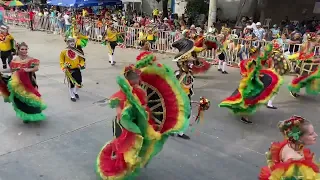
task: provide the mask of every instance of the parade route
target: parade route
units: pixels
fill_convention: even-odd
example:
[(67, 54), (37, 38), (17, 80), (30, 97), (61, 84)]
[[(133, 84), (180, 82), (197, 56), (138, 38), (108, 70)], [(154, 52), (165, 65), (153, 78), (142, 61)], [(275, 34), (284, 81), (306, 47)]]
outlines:
[[(67, 84), (64, 83), (64, 75), (59, 66), (59, 59), (60, 51), (66, 46), (61, 36), (39, 32), (31, 32), (19, 27), (11, 27), (10, 31), (18, 42), (25, 41), (29, 46), (29, 55), (40, 60), (40, 70), (37, 74), (39, 90), (48, 106), (44, 112), (48, 117), (46, 121), (34, 124), (24, 124), (17, 118), (10, 104), (0, 102), (0, 180), (93, 180), (97, 179), (94, 169), (97, 155), (101, 147), (112, 138), (112, 131), (111, 122), (115, 115), (115, 110), (110, 109), (103, 101), (119, 89), (114, 78), (122, 72), (124, 66), (135, 62), (135, 57), (139, 54), (138, 50), (117, 48), (115, 54), (116, 66), (112, 67), (108, 62), (107, 48), (98, 43), (90, 42), (84, 50), (86, 57), (87, 67), (83, 73), (84, 87), (79, 92), (80, 100), (75, 103), (69, 100)], [(273, 104), (279, 108), (274, 110), (261, 107), (251, 119), (254, 123), (249, 125), (241, 122), (227, 110), (218, 107), (219, 102), (232, 93), (237, 86), (240, 78), (239, 69), (229, 67), (227, 75), (221, 74), (214, 65), (207, 74), (197, 76), (194, 83), (195, 91), (194, 101), (198, 101), (200, 96), (204, 96), (211, 101), (211, 108), (205, 112), (205, 121), (197, 126), (194, 132), (189, 131), (185, 133), (191, 136), (191, 140), (184, 140), (177, 137), (170, 138), (162, 151), (141, 173), (137, 180), (256, 180), (261, 167), (266, 165), (265, 154), (272, 141), (283, 140), (277, 128), (278, 121), (286, 119), (294, 114), (302, 116), (312, 121), (318, 133), (320, 129), (318, 112), (320, 112), (320, 98), (315, 96), (302, 96), (297, 99), (292, 98), (286, 88), (292, 77), (286, 76), (285, 81)], [(175, 63), (171, 61), (173, 55), (157, 54), (158, 60), (175, 68)], [(316, 153), (320, 151), (320, 144), (311, 149)]]

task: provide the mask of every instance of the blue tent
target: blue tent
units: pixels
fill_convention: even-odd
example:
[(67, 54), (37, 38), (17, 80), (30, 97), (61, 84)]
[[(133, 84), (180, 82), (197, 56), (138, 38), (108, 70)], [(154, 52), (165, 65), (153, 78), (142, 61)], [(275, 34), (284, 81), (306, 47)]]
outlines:
[(53, 5), (67, 7), (76, 7), (74, 8), (81, 7), (97, 6), (112, 5), (117, 5), (121, 4), (121, 0), (50, 0), (46, 2), (48, 3), (46, 4)]

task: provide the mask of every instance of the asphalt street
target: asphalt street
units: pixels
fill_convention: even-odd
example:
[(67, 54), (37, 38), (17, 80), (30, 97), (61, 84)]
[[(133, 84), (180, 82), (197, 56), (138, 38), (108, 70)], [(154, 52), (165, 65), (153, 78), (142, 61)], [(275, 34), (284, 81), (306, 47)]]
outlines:
[[(18, 42), (25, 41), (29, 46), (29, 55), (41, 60), (40, 70), (37, 74), (39, 89), (49, 107), (45, 112), (49, 118), (45, 121), (35, 124), (24, 124), (16, 118), (14, 111), (10, 104), (0, 102), (0, 180), (97, 180), (94, 169), (97, 154), (102, 146), (112, 138), (111, 120), (116, 116), (114, 111), (101, 102), (119, 89), (114, 79), (122, 70), (124, 66), (134, 62), (139, 51), (131, 49), (116, 49), (116, 66), (112, 67), (108, 62), (107, 49), (98, 43), (90, 42), (84, 50), (86, 55), (87, 68), (83, 73), (84, 86), (79, 93), (81, 100), (75, 103), (70, 101), (67, 86), (64, 82), (64, 76), (59, 67), (59, 53), (66, 46), (62, 37), (44, 32), (30, 32), (23, 28), (11, 27), (11, 32)], [(170, 138), (163, 150), (142, 172), (138, 180), (256, 180), (261, 166), (266, 164), (264, 155), (272, 141), (283, 140), (276, 126), (278, 121), (288, 118), (294, 114), (304, 116), (312, 121), (319, 133), (319, 106), (320, 98), (313, 96), (303, 96), (297, 100), (290, 96), (286, 87), (292, 76), (285, 77), (285, 82), (276, 98), (273, 104), (280, 109), (274, 110), (261, 107), (255, 115), (250, 118), (255, 122), (251, 125), (243, 124), (226, 109), (219, 108), (218, 103), (233, 92), (238, 85), (240, 77), (238, 68), (228, 68), (229, 75), (222, 74), (213, 66), (207, 74), (195, 78), (195, 95), (192, 100), (198, 100), (201, 95), (211, 100), (211, 107), (205, 114), (205, 122), (197, 126), (195, 133), (190, 131), (185, 133), (191, 136), (191, 140), (184, 140), (176, 137)], [(175, 68), (170, 56), (162, 54), (157, 54), (158, 60)], [(320, 146), (316, 145), (312, 150), (320, 153)]]

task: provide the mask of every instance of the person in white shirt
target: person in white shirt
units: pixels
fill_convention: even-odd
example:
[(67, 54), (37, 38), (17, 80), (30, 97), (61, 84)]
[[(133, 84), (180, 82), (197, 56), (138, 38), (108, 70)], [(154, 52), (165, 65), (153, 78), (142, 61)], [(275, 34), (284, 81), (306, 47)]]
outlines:
[(68, 31), (69, 30), (71, 26), (70, 17), (68, 14), (69, 14), (67, 11), (63, 17), (65, 22), (66, 31)]

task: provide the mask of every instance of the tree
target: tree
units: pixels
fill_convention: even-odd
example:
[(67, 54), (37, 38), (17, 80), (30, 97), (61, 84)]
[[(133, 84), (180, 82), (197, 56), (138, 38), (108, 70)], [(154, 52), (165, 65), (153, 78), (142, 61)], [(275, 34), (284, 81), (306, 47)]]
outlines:
[(168, 19), (168, 0), (155, 0), (159, 3), (161, 2), (159, 1), (162, 1), (163, 17), (167, 17)]
[(187, 2), (186, 9), (186, 13), (188, 16), (189, 17), (195, 17), (196, 15), (203, 14), (207, 15), (209, 11), (209, 4), (208, 0), (186, 0)]

